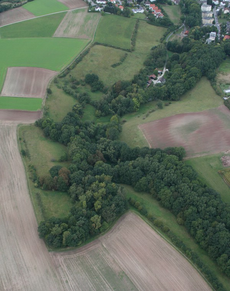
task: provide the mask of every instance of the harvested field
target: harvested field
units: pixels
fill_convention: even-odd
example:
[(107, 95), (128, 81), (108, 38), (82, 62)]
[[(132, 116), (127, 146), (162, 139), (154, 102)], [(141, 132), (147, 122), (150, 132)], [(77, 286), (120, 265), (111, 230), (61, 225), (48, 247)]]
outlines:
[(0, 163), (1, 167), (0, 178), (0, 203), (1, 207), (0, 216), (0, 227), (1, 231), (0, 244), (1, 251), (0, 254), (0, 291), (6, 290), (13, 291), (17, 290), (24, 291), (56, 291), (63, 290), (59, 278), (55, 276), (55, 268), (51, 258), (43, 241), (39, 239), (37, 231), (37, 224), (28, 191), (24, 167), (18, 150), (16, 129), (17, 125), (13, 124), (8, 124), (0, 122), (0, 140), (3, 141), (0, 145)]
[(42, 112), (40, 111), (33, 111), (35, 112), (29, 111), (11, 110), (0, 110), (0, 121), (6, 121), (14, 123), (34, 123), (34, 122), (42, 117)]
[(49, 82), (56, 74), (56, 72), (51, 70), (41, 68), (27, 67), (12, 67), (8, 68), (6, 77), (2, 91), (0, 96), (21, 97), (28, 97), (41, 98), (45, 97), (46, 93), (46, 89)]
[(139, 127), (142, 131), (150, 147), (157, 148), (176, 147), (181, 146), (185, 148), (188, 157), (217, 153), (223, 151), (229, 150), (230, 146), (230, 133), (229, 129), (230, 119), (230, 111), (223, 105), (215, 109), (194, 113), (180, 114), (165, 118), (141, 125)]
[(18, 7), (20, 8), (17, 8), (0, 13), (0, 27), (3, 26), (13, 23), (15, 23), (21, 21), (30, 19), (35, 17), (33, 14), (22, 7)]
[(71, 11), (68, 12), (55, 32), (53, 36), (56, 37), (64, 37), (79, 38), (83, 38), (87, 39), (92, 38), (100, 18), (100, 14), (91, 13), (87, 13), (87, 12), (86, 8), (85, 10)]
[[(187, 260), (162, 238), (147, 224), (140, 218), (133, 213), (129, 213), (123, 216), (113, 229), (108, 233), (102, 237), (75, 252), (54, 253), (52, 254), (64, 284), (68, 284), (68, 290), (150, 290), (154, 291), (169, 290), (185, 291), (201, 290), (203, 291), (211, 289), (194, 268), (190, 264)], [(66, 278), (68, 278), (68, 283), (65, 283)]]
[(57, 0), (62, 3), (66, 6), (71, 9), (86, 7), (88, 7), (86, 3), (84, 1), (80, 0)]

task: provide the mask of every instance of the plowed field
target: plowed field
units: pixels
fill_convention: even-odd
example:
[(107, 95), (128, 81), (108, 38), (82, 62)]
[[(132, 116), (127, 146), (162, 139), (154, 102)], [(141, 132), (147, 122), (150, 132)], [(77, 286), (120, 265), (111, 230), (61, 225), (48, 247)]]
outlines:
[(85, 7), (87, 7), (87, 5), (84, 1), (80, 0), (57, 0), (62, 3), (71, 9)]
[[(54, 253), (53, 256), (58, 270), (63, 281), (70, 290), (149, 290), (153, 291), (174, 290), (180, 291), (211, 290), (210, 288), (195, 269), (191, 266), (185, 258), (180, 254), (141, 219), (136, 215), (129, 213), (121, 219), (111, 231), (104, 236), (90, 244), (81, 248), (77, 252), (67, 253)], [(66, 277), (69, 283), (65, 283)]]
[(17, 8), (13, 9), (12, 9), (8, 11), (0, 13), (0, 27), (9, 24), (14, 23), (25, 20), (30, 19), (35, 17), (33, 14), (22, 7)]
[(55, 76), (56, 72), (47, 69), (28, 67), (12, 67), (8, 68), (6, 77), (1, 95), (3, 96), (18, 97), (34, 97), (41, 98), (45, 97), (46, 91), (47, 86), (50, 80)]
[[(0, 122), (2, 121), (6, 121), (14, 123), (33, 123), (37, 120), (42, 117), (42, 112), (40, 111), (33, 111), (35, 112), (30, 111), (12, 110), (0, 110)], [(1, 166), (0, 169), (1, 171)]]
[(150, 147), (157, 148), (176, 147), (181, 146), (185, 148), (188, 157), (217, 153), (223, 151), (229, 150), (230, 146), (230, 111), (223, 105), (215, 109), (194, 113), (179, 114), (177, 115), (150, 122), (139, 126), (148, 142)]

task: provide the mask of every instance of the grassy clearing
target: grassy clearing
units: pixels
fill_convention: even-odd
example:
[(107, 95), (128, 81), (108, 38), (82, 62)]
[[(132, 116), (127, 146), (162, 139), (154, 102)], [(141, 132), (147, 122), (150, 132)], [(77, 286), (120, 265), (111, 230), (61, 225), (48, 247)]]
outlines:
[(30, 98), (12, 97), (0, 97), (0, 109), (8, 109), (21, 110), (34, 111), (41, 110), (42, 104), (42, 99), (40, 98)]
[(176, 25), (178, 25), (180, 23), (181, 11), (179, 5), (164, 5), (162, 6), (165, 11), (168, 15), (171, 21)]
[(219, 71), (222, 73), (230, 73), (230, 58), (228, 58), (223, 62), (222, 62), (219, 68)]
[(184, 227), (179, 225), (178, 224), (175, 217), (172, 213), (165, 209), (161, 207), (159, 203), (148, 194), (146, 193), (138, 193), (134, 191), (131, 187), (123, 185), (125, 190), (126, 196), (128, 198), (132, 198), (140, 202), (147, 210), (150, 213), (155, 217), (163, 221), (170, 229), (175, 235), (177, 235), (180, 240), (184, 242), (185, 245), (193, 250), (199, 257), (209, 268), (210, 270), (214, 272), (226, 289), (229, 290), (230, 280), (221, 273), (217, 267), (201, 248), (197, 245), (195, 241), (189, 235)]
[[(66, 153), (66, 147), (58, 143), (56, 143), (44, 137), (41, 129), (32, 125), (27, 126), (20, 126), (18, 131), (19, 141), (19, 146), (20, 150), (26, 150), (27, 156), (23, 158), (27, 174), (29, 186), (31, 197), (35, 211), (38, 222), (44, 219), (44, 215), (47, 218), (54, 216), (57, 217), (64, 217), (69, 211), (72, 205), (69, 197), (67, 193), (54, 192), (48, 191), (44, 191), (35, 187), (34, 183), (31, 179), (31, 175), (28, 166), (33, 164), (36, 168), (38, 176), (47, 175), (50, 168), (55, 165), (67, 165), (66, 163), (54, 162), (58, 161), (63, 154)], [(37, 195), (41, 197), (42, 204), (37, 200)]]
[(62, 11), (68, 10), (68, 7), (56, 0), (34, 0), (34, 1), (26, 3), (23, 7), (36, 16), (46, 15), (47, 14)]
[[(140, 130), (138, 129), (138, 125), (163, 118), (182, 113), (197, 112), (210, 109), (215, 108), (223, 104), (222, 100), (215, 92), (206, 78), (202, 78), (200, 82), (196, 86), (196, 87), (184, 95), (181, 101), (174, 102), (170, 105), (161, 110), (157, 108), (156, 102), (152, 102), (142, 106), (140, 110), (136, 113), (128, 114), (123, 117), (127, 122), (123, 125), (123, 129), (121, 134), (120, 139), (125, 142), (131, 147), (140, 146), (148, 146), (147, 142), (144, 137)], [(147, 113), (152, 109), (156, 109), (156, 111), (149, 114)]]
[(64, 12), (65, 13), (61, 13), (44, 17), (40, 18), (33, 19), (10, 25), (0, 28), (0, 34), (1, 38), (17, 38), (38, 37), (52, 37), (52, 36), (62, 20), (66, 13)]
[(222, 153), (214, 155), (195, 158), (193, 158), (189, 160), (186, 160), (186, 163), (192, 166), (202, 180), (204, 182), (209, 186), (219, 193), (220, 193), (221, 196), (223, 201), (227, 203), (230, 203), (230, 190), (221, 177), (218, 173), (219, 169), (220, 170), (226, 169), (222, 166), (220, 159), (223, 155)]
[(113, 46), (124, 49), (130, 49), (131, 47), (131, 38), (134, 28), (136, 21), (136, 19), (132, 19), (118, 16), (114, 15), (106, 15), (101, 18), (101, 19), (98, 26), (95, 39), (96, 42)]
[(2, 87), (7, 69), (9, 67), (29, 66), (30, 67), (40, 67), (57, 71), (61, 70), (64, 66), (71, 62), (71, 61), (86, 45), (88, 41), (87, 40), (55, 38), (27, 38), (25, 39), (0, 39), (0, 53), (1, 57), (0, 78), (0, 89)]

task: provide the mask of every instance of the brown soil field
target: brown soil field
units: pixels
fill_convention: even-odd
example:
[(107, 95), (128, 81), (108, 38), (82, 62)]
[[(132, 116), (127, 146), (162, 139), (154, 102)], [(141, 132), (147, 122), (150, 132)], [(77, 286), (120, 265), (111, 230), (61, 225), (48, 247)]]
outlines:
[(158, 120), (140, 125), (139, 127), (142, 131), (150, 147), (157, 148), (176, 147), (181, 146), (185, 148), (188, 157), (197, 156), (216, 153), (228, 150), (230, 149), (230, 111), (223, 105), (218, 108), (196, 113), (192, 113), (180, 114)]
[(20, 8), (17, 8), (0, 13), (0, 27), (6, 25), (17, 22), (30, 19), (35, 17), (33, 14), (22, 7), (18, 7)]
[(87, 7), (87, 5), (84, 1), (80, 0), (57, 0), (62, 3), (71, 9), (79, 8), (83, 7)]
[(17, 143), (16, 124), (8, 124), (2, 121), (0, 124), (0, 155), (0, 213), (0, 227), (1, 231), (0, 242), (0, 290), (15, 291), (59, 291), (63, 290), (61, 283), (56, 275), (55, 267), (44, 243), (38, 236), (37, 228), (37, 224), (30, 198), (27, 186), (26, 177), (23, 164), (18, 150)]
[(136, 215), (132, 213), (128, 213), (120, 219), (120, 220), (112, 230), (100, 238), (75, 252), (53, 253), (53, 257), (60, 275), (63, 280), (63, 284), (65, 284), (64, 280), (68, 279), (68, 290), (144, 290), (159, 291), (167, 290), (188, 291), (201, 290), (203, 291), (211, 289), (196, 270), (190, 264), (187, 260), (140, 218)]
[(92, 38), (100, 18), (100, 14), (91, 14), (87, 13), (87, 10), (82, 10), (84, 11), (79, 11), (78, 13), (70, 11), (67, 13), (55, 32), (53, 36), (56, 37), (63, 37), (78, 38), (82, 38), (87, 39)]
[(7, 69), (6, 78), (4, 84), (1, 94), (1, 96), (18, 97), (25, 97), (44, 98), (46, 94), (46, 89), (50, 80), (58, 73), (47, 69), (40, 68), (28, 67), (11, 67)]
[(42, 117), (42, 112), (40, 111), (33, 111), (35, 112), (29, 111), (11, 110), (0, 110), (0, 121), (3, 121), (15, 123), (34, 123), (34, 122)]

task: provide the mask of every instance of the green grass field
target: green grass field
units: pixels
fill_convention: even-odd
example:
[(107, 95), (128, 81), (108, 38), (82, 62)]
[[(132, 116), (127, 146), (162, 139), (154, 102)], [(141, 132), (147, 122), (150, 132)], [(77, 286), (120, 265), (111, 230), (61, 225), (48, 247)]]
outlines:
[(134, 28), (136, 21), (135, 19), (132, 19), (114, 15), (104, 15), (100, 20), (97, 30), (96, 34), (95, 41), (99, 43), (113, 46), (124, 49), (130, 49), (131, 47), (131, 38)]
[(71, 62), (71, 61), (87, 44), (88, 40), (56, 38), (28, 38), (24, 39), (0, 39), (0, 54), (5, 57), (1, 57), (0, 76), (0, 88), (2, 88), (6, 72), (8, 67), (21, 66), (40, 67), (57, 71), (61, 70), (64, 66)]
[(52, 37), (55, 31), (64, 17), (66, 13), (64, 12), (65, 13), (61, 13), (43, 17), (29, 20), (14, 24), (10, 25), (0, 28), (0, 34), (1, 38), (13, 38), (44, 37)]
[(36, 0), (29, 2), (24, 5), (23, 6), (23, 7), (36, 16), (46, 15), (47, 14), (56, 12), (68, 10), (68, 7), (56, 0)]
[(228, 58), (223, 62), (222, 62), (219, 68), (219, 71), (222, 73), (230, 73), (230, 58)]
[[(61, 165), (65, 166), (68, 164), (64, 163), (57, 162), (67, 151), (66, 147), (58, 143), (56, 143), (44, 137), (41, 129), (33, 125), (27, 126), (20, 126), (18, 131), (19, 141), (19, 146), (20, 150), (26, 150), (27, 156), (23, 158), (26, 170), (27, 176), (30, 177), (29, 169), (28, 167), (30, 164), (35, 166), (37, 170), (38, 175), (41, 176), (46, 175), (51, 167), (55, 165)], [(31, 197), (35, 211), (38, 222), (44, 219), (41, 209), (41, 207), (38, 203), (36, 193), (40, 193), (39, 194), (41, 198), (46, 218), (48, 218), (53, 216), (58, 217), (64, 217), (69, 211), (72, 206), (68, 193), (53, 192), (49, 191), (44, 191), (38, 188), (36, 188), (31, 179), (28, 179), (28, 183)]]
[(41, 110), (42, 104), (42, 99), (40, 98), (30, 98), (12, 97), (0, 97), (0, 109), (6, 109), (23, 110), (34, 111)]
[[(142, 133), (138, 128), (138, 125), (159, 119), (182, 113), (197, 112), (210, 109), (215, 108), (223, 104), (221, 97), (217, 95), (206, 78), (202, 78), (200, 82), (196, 86), (196, 87), (184, 95), (180, 101), (174, 102), (168, 106), (163, 109), (157, 109), (156, 102), (152, 102), (145, 105), (141, 107), (139, 111), (134, 113), (125, 115), (122, 119), (124, 119), (128, 122), (124, 123), (122, 132), (119, 139), (125, 142), (131, 147), (140, 146), (148, 146), (147, 142), (144, 137)], [(156, 112), (149, 113), (150, 109), (156, 109)]]
[(179, 5), (164, 5), (162, 6), (165, 11), (168, 15), (170, 19), (173, 23), (173, 24), (178, 25), (180, 23), (181, 11)]
[(222, 170), (225, 169), (222, 165), (220, 159), (223, 154), (221, 153), (219, 154), (215, 154), (215, 155), (199, 157), (186, 160), (186, 163), (192, 166), (202, 180), (204, 182), (209, 186), (219, 193), (221, 196), (223, 201), (227, 203), (230, 203), (230, 189), (226, 184), (218, 173), (218, 170)]
[(140, 202), (147, 210), (150, 213), (155, 217), (163, 221), (175, 235), (177, 235), (180, 240), (183, 241), (186, 246), (192, 249), (207, 266), (210, 270), (214, 272), (226, 289), (229, 290), (230, 282), (228, 278), (223, 275), (214, 263), (206, 254), (196, 243), (183, 226), (180, 226), (177, 222), (175, 216), (169, 211), (161, 207), (159, 203), (148, 194), (146, 193), (138, 193), (134, 191), (131, 187), (123, 185), (125, 190), (126, 196), (128, 198), (132, 198)]

